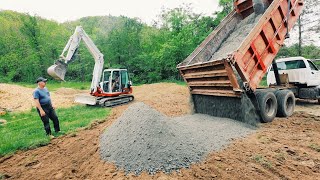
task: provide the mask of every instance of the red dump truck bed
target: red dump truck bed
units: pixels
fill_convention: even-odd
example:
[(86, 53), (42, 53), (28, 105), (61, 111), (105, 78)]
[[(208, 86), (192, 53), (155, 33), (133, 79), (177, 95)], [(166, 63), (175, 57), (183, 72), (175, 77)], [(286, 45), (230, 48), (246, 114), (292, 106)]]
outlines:
[[(259, 121), (265, 122), (269, 122), (273, 120), (277, 113), (277, 104), (281, 107), (278, 112), (289, 112), (292, 108), (287, 106), (288, 102), (294, 102), (294, 98), (290, 91), (266, 91), (257, 90), (258, 86), (285, 40), (288, 31), (293, 27), (301, 12), (303, 5), (303, 0), (289, 0), (290, 6), (287, 0), (236, 0), (234, 4), (236, 8), (230, 13), (225, 18), (215, 30), (183, 61), (177, 67), (189, 87), (194, 107), (194, 112), (235, 119), (253, 124)], [(281, 111), (282, 106), (287, 109)], [(280, 97), (286, 97), (285, 101)], [(281, 113), (287, 115), (291, 113)]]
[[(266, 5), (266, 11), (260, 15), (253, 13), (252, 0), (250, 5), (242, 6), (249, 1), (243, 0), (239, 0), (234, 3), (239, 8), (232, 11), (208, 37), (182, 62), (177, 67), (190, 89), (191, 94), (198, 94), (220, 96), (234, 96), (239, 97), (243, 91), (255, 91), (279, 50), (283, 44), (287, 32), (287, 28), (291, 29), (297, 20), (303, 6), (303, 0), (290, 0), (290, 15), (287, 22), (288, 8), (288, 0), (273, 0), (265, 1)], [(241, 12), (242, 9), (246, 10)]]

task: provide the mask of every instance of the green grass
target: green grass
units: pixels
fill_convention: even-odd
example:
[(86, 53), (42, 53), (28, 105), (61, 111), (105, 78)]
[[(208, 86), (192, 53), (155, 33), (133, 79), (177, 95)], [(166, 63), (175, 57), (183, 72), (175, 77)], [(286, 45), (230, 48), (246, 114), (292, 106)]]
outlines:
[(261, 87), (268, 87), (267, 82), (267, 73), (262, 79), (259, 85)]
[(272, 163), (268, 161), (265, 157), (259, 154), (257, 154), (251, 158), (256, 161), (256, 162), (261, 164), (263, 166), (268, 168), (272, 168)]
[[(46, 87), (51, 91), (54, 91), (58, 89), (63, 87), (64, 88), (70, 88), (84, 90), (89, 90), (90, 88), (91, 82), (70, 82), (72, 81), (64, 82), (60, 82), (52, 80), (51, 82), (50, 79), (47, 83)], [(12, 83), (18, 85), (30, 88), (34, 88), (38, 86), (37, 85), (36, 83), (30, 83), (20, 82), (18, 83)]]
[[(0, 116), (0, 119), (5, 119), (8, 123), (0, 126), (0, 157), (9, 154), (11, 154), (19, 150), (31, 149), (48, 144), (50, 140), (45, 134), (42, 122), (39, 117), (35, 109), (33, 109), (29, 112), (23, 113), (8, 113), (4, 115)], [(102, 121), (107, 117), (111, 110), (110, 108), (106, 108), (85, 106), (72, 106), (74, 107), (57, 109), (56, 111), (59, 118), (61, 130), (64, 134), (74, 133), (77, 129), (89, 126), (92, 122), (97, 121)], [(50, 121), (52, 131), (54, 131), (52, 121)], [(60, 134), (53, 134), (58, 136), (62, 134)]]
[(310, 148), (318, 152), (320, 152), (320, 145), (319, 145), (315, 143), (314, 144), (310, 144), (309, 147)]

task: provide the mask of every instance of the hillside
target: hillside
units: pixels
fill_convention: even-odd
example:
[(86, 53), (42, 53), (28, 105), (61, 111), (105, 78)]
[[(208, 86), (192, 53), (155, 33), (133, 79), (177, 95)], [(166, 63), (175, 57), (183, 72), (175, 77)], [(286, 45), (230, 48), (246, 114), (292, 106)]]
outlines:
[[(68, 40), (73, 33), (76, 26), (81, 25), (104, 56), (105, 64), (105, 68), (124, 68), (128, 69), (134, 82), (144, 83), (148, 83), (171, 79), (176, 80), (180, 78), (176, 65), (188, 56), (193, 50), (212, 30), (221, 19), (216, 20), (211, 17), (205, 17), (182, 8), (163, 11), (159, 23), (161, 27), (148, 26), (139, 20), (122, 16), (118, 17), (110, 16), (105, 16), (85, 17), (75, 21), (60, 24), (54, 21), (47, 20), (37, 16), (11, 11), (0, 11), (0, 22), (1, 26), (0, 31), (0, 60), (0, 82), (27, 82), (32, 83), (36, 77), (43, 76), (47, 77), (46, 69), (50, 66), (57, 60)], [(92, 77), (92, 73), (94, 65), (94, 58), (82, 42), (79, 49), (74, 55), (75, 59), (68, 69), (66, 76), (66, 81), (90, 81)], [(20, 66), (23, 62), (24, 66)]]

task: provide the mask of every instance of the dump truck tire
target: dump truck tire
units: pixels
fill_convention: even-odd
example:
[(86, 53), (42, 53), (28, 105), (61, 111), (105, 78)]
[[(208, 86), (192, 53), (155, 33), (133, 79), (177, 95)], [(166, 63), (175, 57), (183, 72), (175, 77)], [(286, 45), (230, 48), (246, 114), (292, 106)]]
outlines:
[(277, 100), (278, 106), (277, 117), (288, 117), (292, 115), (294, 111), (295, 103), (295, 97), (292, 91), (288, 90), (280, 90), (275, 93)]
[(256, 96), (258, 102), (260, 113), (261, 118), (261, 122), (265, 123), (272, 122), (275, 117), (277, 113), (277, 100), (275, 94), (271, 92), (258, 92), (257, 91)]

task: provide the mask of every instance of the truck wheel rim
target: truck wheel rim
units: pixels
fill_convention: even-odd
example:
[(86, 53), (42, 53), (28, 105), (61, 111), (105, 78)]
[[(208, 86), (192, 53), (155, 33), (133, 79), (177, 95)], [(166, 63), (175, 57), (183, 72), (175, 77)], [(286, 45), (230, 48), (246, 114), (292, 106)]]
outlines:
[(289, 97), (286, 102), (286, 110), (287, 112), (291, 112), (293, 108), (294, 101), (292, 97)]
[(271, 98), (269, 99), (267, 99), (266, 104), (266, 108), (265, 109), (266, 113), (268, 116), (272, 116), (273, 115), (275, 110), (274, 105), (274, 103)]

